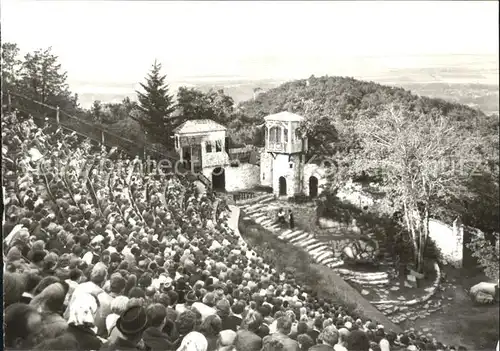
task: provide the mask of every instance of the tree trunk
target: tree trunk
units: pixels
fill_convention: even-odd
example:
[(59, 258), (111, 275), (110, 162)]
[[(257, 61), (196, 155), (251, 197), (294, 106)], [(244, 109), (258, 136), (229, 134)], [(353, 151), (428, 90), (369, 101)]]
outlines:
[(413, 217), (412, 213), (413, 213), (412, 209), (410, 209), (405, 200), (404, 205), (404, 209), (405, 219), (407, 224), (407, 228), (410, 234), (412, 239), (413, 249), (414, 262), (418, 264), (418, 258), (419, 246), (417, 240), (418, 240), (417, 235), (415, 229)]
[(429, 235), (429, 219), (430, 221), (428, 207), (426, 204), (424, 211), (423, 225), (423, 229), (421, 235), (420, 245), (419, 252), (420, 258), (420, 262), (417, 268), (418, 268), (418, 272), (422, 273), (423, 269), (424, 258), (424, 254), (426, 249), (427, 242)]

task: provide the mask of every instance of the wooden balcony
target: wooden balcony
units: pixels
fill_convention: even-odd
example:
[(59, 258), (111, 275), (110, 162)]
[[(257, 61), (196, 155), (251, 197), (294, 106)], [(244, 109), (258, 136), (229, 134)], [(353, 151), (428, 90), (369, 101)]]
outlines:
[(287, 149), (288, 144), (286, 143), (268, 143), (266, 146), (266, 151), (271, 152), (278, 152), (283, 153), (288, 152)]
[(266, 151), (270, 152), (285, 153), (299, 153), (303, 151), (302, 148), (302, 141), (296, 141), (292, 143), (267, 143), (266, 146)]

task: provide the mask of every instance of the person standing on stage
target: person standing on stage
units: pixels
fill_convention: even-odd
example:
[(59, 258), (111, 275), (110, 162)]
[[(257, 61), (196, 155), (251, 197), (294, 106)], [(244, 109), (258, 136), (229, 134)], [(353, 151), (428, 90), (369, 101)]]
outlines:
[(293, 229), (294, 227), (294, 216), (291, 209), (289, 209), (289, 223), (290, 229)]

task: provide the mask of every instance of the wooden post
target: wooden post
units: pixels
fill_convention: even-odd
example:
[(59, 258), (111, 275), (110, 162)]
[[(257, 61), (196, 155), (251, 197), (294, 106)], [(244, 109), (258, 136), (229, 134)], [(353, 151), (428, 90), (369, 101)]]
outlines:
[(101, 145), (104, 145), (105, 137), (104, 136), (104, 132), (105, 131), (101, 130)]
[(60, 109), (58, 105), (56, 108), (56, 119), (58, 126), (60, 123)]
[(8, 112), (11, 113), (12, 109), (11, 104), (12, 106), (11, 97), (10, 91), (7, 91), (7, 96)]

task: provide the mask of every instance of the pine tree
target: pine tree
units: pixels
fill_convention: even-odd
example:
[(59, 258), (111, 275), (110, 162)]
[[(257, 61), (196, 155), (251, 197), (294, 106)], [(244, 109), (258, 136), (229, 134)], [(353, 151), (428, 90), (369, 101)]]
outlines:
[(102, 121), (102, 115), (103, 109), (102, 104), (100, 100), (95, 100), (93, 103), (92, 107), (91, 105), (91, 113), (93, 121), (97, 123), (101, 123)]
[(171, 144), (172, 125), (170, 116), (175, 111), (175, 107), (172, 95), (169, 95), (169, 86), (165, 83), (166, 75), (161, 75), (161, 64), (155, 60), (152, 68), (146, 79), (146, 84), (140, 83), (145, 93), (137, 91), (138, 101), (138, 109), (141, 113), (133, 118), (139, 122), (152, 141), (167, 145)]

